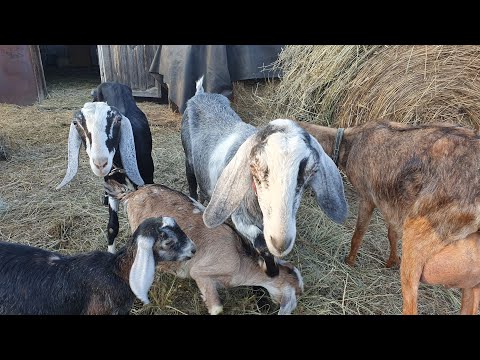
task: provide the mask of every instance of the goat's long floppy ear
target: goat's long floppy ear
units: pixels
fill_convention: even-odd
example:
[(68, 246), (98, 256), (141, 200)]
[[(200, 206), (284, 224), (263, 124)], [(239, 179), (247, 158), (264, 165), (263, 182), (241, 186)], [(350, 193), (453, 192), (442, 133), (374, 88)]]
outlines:
[(248, 189), (252, 187), (252, 180), (249, 165), (249, 158), (252, 147), (254, 143), (255, 134), (249, 137), (239, 148), (234, 156), (224, 169), (215, 186), (211, 199), (207, 206), (203, 215), (203, 219), (206, 226), (210, 228), (215, 227), (223, 223), (238, 207)]
[(78, 161), (81, 144), (82, 143), (81, 138), (73, 123), (71, 123), (69, 132), (68, 143), (68, 162), (66, 174), (64, 178), (60, 184), (56, 186), (56, 190), (61, 188), (67, 184), (73, 179), (77, 172), (78, 168)]
[(122, 163), (128, 177), (133, 182), (138, 186), (144, 186), (144, 181), (139, 172), (137, 164), (136, 152), (134, 140), (133, 133), (130, 121), (127, 117), (118, 114), (118, 116), (122, 116), (121, 123), (119, 146), (121, 157)]
[(290, 315), (296, 307), (297, 303), (297, 301), (295, 291), (293, 288), (288, 288), (283, 291), (280, 307), (278, 314), (279, 315)]
[(348, 206), (345, 198), (344, 189), (342, 178), (340, 173), (332, 159), (328, 156), (326, 154), (316, 139), (310, 135), (310, 143), (317, 150), (319, 157), (319, 168), (315, 175), (311, 179), (310, 184), (316, 195), (317, 203), (330, 219), (337, 223), (342, 223), (346, 220), (348, 213)]
[(149, 304), (148, 293), (154, 279), (155, 266), (153, 252), (154, 239), (152, 238), (142, 236), (138, 236), (137, 241), (137, 251), (135, 259), (130, 271), (129, 280), (130, 287), (133, 293), (145, 304)]

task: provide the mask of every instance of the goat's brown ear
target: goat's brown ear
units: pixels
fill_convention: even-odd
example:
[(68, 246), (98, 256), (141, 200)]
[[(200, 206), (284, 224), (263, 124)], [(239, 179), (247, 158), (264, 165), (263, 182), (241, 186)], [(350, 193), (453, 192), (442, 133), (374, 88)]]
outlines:
[(317, 203), (330, 219), (337, 223), (343, 223), (346, 219), (348, 215), (348, 206), (345, 197), (343, 181), (340, 172), (331, 158), (327, 156), (323, 149), (315, 138), (310, 135), (311, 143), (318, 153), (319, 159), (319, 169), (312, 178), (309, 183), (316, 195)]
[(217, 181), (209, 203), (203, 215), (204, 222), (207, 227), (212, 228), (221, 224), (238, 208), (246, 192), (251, 186), (252, 181), (249, 166), (249, 158), (252, 147), (254, 143), (255, 134), (249, 137), (239, 148), (234, 156), (223, 170), (221, 175)]
[(137, 238), (137, 250), (134, 262), (131, 268), (129, 276), (129, 284), (132, 291), (144, 304), (149, 304), (148, 293), (154, 279), (155, 266), (153, 250), (154, 239), (140, 235)]
[(290, 315), (296, 307), (297, 305), (297, 300), (295, 292), (295, 289), (291, 287), (286, 287), (283, 291), (282, 297), (279, 310), (278, 315)]

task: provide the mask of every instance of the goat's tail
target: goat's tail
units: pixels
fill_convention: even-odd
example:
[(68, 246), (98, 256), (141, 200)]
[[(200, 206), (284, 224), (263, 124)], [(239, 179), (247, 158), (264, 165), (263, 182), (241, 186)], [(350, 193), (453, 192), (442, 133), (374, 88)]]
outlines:
[(104, 184), (104, 188), (107, 195), (119, 200), (123, 199), (131, 192), (135, 191), (135, 187), (133, 183), (125, 176), (121, 176), (121, 174), (116, 174), (112, 175), (108, 174), (106, 178)]
[(199, 94), (204, 93), (203, 85), (203, 81), (204, 77), (202, 74), (202, 77), (198, 80), (196, 82), (196, 91), (195, 95)]

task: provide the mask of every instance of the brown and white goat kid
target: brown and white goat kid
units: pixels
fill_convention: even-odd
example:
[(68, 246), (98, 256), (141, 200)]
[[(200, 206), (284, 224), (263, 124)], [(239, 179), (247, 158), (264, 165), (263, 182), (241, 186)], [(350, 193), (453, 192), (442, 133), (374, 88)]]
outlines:
[(478, 232), (480, 224), (480, 138), (474, 131), (454, 125), (438, 124), (414, 126), (391, 122), (371, 122), (363, 125), (345, 129), (342, 141), (336, 141), (337, 129), (305, 123), (298, 123), (319, 141), (327, 154), (338, 153), (338, 161), (333, 155), (334, 160), (346, 175), (358, 194), (359, 204), (356, 228), (352, 238), (351, 249), (345, 261), (353, 265), (364, 234), (368, 226), (374, 207), (378, 208), (388, 226), (388, 236), (391, 248), (387, 266), (391, 266), (398, 262), (396, 248), (398, 239), (402, 237), (401, 278), (404, 314), (416, 314), (419, 281), (463, 289), (461, 314), (477, 314), (480, 297), (480, 236)]
[(208, 228), (204, 225), (203, 216), (204, 206), (182, 193), (158, 184), (148, 185), (129, 193), (133, 189), (125, 178), (121, 178), (119, 174), (114, 174), (105, 182), (105, 187), (108, 194), (122, 201), (126, 210), (132, 232), (144, 219), (161, 214), (168, 214), (176, 220), (179, 225), (194, 242), (196, 246), (196, 254), (191, 260), (184, 262), (164, 262), (158, 266), (160, 270), (177, 275), (182, 278), (191, 278), (196, 281), (208, 310), (210, 314), (214, 315), (224, 311), (218, 292), (218, 287), (260, 286), (266, 288), (274, 302), (280, 304), (279, 315), (290, 314), (295, 308), (297, 304), (297, 296), (303, 292), (303, 278), (298, 270), (286, 261), (278, 260), (279, 275), (275, 277), (269, 277), (259, 263), (259, 256), (248, 241), (243, 241), (231, 226), (224, 224), (214, 228)]

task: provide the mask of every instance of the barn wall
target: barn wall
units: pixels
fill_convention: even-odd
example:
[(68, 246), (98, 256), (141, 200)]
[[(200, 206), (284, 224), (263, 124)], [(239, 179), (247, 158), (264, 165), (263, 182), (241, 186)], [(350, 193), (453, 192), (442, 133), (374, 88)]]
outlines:
[(122, 83), (131, 87), (134, 96), (143, 97), (150, 97), (161, 98), (161, 87), (155, 79), (149, 72), (150, 66), (152, 62), (159, 45), (98, 45), (98, 56), (100, 69), (100, 73), (102, 82), (113, 81)]
[(41, 60), (40, 51), (38, 45), (0, 45), (0, 102), (22, 105), (30, 105), (45, 98), (47, 93), (45, 80)]

